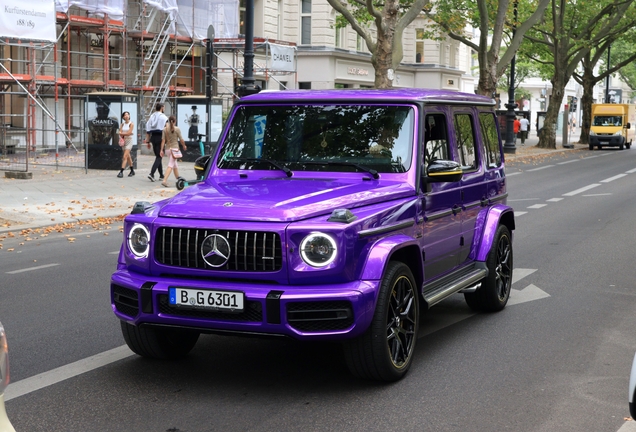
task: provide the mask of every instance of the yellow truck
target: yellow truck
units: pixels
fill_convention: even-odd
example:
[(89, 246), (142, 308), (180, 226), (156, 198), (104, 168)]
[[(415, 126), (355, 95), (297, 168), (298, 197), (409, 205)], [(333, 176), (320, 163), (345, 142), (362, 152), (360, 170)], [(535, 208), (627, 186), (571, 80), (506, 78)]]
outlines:
[(625, 148), (630, 149), (636, 131), (636, 127), (631, 129), (631, 125), (636, 125), (636, 105), (632, 104), (592, 104), (592, 121), (590, 129), (589, 144), (589, 149), (592, 150), (595, 146), (599, 149), (605, 146), (612, 147), (619, 147), (621, 150)]

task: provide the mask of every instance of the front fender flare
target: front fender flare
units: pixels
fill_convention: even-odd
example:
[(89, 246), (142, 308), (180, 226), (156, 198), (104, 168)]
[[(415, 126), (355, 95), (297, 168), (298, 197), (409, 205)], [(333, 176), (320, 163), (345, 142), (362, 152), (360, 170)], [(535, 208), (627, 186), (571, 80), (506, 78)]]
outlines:
[(414, 253), (408, 253), (409, 262), (405, 262), (411, 269), (416, 280), (420, 283), (423, 278), (421, 258), (421, 250), (417, 241), (413, 238), (403, 234), (399, 234), (380, 239), (372, 245), (365, 262), (361, 275), (361, 280), (379, 280), (383, 277), (384, 270), (387, 264), (396, 253), (401, 250), (408, 249)]
[(492, 207), (485, 212), (481, 221), (478, 221), (478, 232), (476, 232), (474, 246), (474, 256), (476, 261), (485, 262), (491, 249), (499, 225), (504, 224), (509, 230), (512, 233), (515, 228), (514, 216), (514, 212), (512, 208), (501, 204)]

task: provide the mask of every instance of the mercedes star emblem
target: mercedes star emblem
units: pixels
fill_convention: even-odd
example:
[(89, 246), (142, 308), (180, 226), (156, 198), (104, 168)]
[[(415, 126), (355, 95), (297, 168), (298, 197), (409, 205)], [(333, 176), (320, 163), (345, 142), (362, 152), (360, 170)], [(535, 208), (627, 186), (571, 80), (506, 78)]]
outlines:
[(230, 245), (226, 238), (218, 234), (212, 234), (205, 238), (201, 246), (201, 253), (204, 261), (209, 265), (216, 268), (221, 267), (228, 262), (230, 255)]

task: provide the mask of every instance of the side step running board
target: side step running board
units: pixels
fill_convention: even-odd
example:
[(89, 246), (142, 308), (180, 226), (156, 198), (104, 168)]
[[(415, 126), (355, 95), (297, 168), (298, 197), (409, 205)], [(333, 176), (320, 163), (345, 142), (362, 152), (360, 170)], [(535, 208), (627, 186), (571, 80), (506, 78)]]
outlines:
[(488, 274), (487, 268), (473, 268), (468, 271), (461, 272), (462, 274), (458, 275), (455, 273), (446, 277), (439, 281), (436, 281), (429, 285), (423, 287), (423, 296), (429, 308), (455, 293), (464, 289), (474, 286)]

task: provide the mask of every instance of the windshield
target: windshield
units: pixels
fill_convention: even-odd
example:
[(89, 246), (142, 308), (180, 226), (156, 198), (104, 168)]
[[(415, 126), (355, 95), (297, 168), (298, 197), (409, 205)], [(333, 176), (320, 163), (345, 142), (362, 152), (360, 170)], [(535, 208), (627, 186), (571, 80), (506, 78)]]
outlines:
[(593, 126), (621, 126), (622, 124), (622, 116), (595, 116), (593, 122)]
[(326, 171), (396, 173), (408, 171), (411, 165), (413, 141), (414, 108), (407, 106), (341, 105), (283, 105), (279, 106), (242, 106), (234, 117), (220, 153), (218, 167), (225, 169), (247, 169), (276, 170), (282, 167), (290, 169), (295, 173), (299, 171)]

